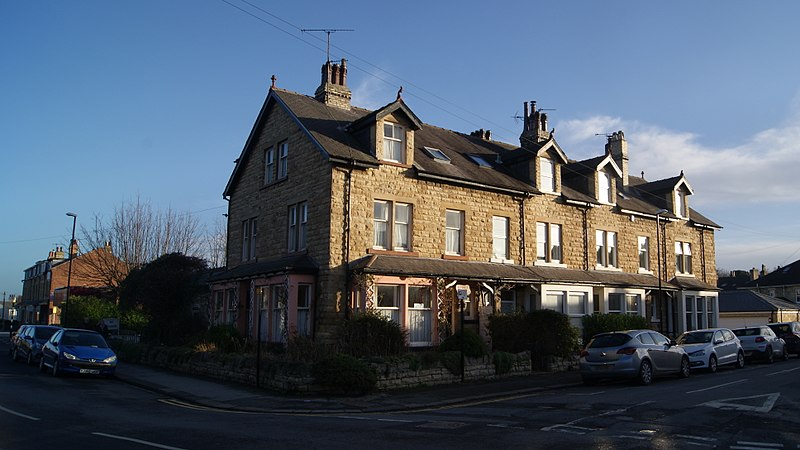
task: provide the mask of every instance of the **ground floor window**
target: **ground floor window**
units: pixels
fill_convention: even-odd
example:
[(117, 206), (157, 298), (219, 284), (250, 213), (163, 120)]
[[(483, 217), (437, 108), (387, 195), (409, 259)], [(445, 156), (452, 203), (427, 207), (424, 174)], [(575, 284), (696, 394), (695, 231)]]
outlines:
[(298, 284), (297, 310), (296, 331), (297, 335), (305, 336), (310, 335), (310, 321), (311, 299), (311, 286), (306, 284)]
[[(404, 283), (379, 283), (375, 285), (373, 301), (375, 308), (379, 314), (397, 323), (408, 331), (408, 346), (429, 346), (433, 344), (433, 338), (435, 330), (435, 313), (436, 295), (432, 284), (422, 284), (429, 280), (424, 279), (408, 280)], [(396, 281), (400, 278), (388, 277), (382, 281)], [(362, 296), (355, 295), (356, 301)]]
[(688, 295), (685, 297), (686, 323), (686, 331), (714, 327), (716, 326), (715, 303), (715, 297), (709, 296), (702, 296)]
[(613, 314), (617, 314), (642, 315), (642, 307), (641, 294), (623, 293), (608, 293), (608, 313)]

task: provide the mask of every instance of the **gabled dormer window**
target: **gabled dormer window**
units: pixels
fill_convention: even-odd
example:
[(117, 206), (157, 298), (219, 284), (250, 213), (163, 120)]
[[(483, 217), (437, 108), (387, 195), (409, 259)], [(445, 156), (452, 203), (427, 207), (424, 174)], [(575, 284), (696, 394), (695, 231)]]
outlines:
[(556, 191), (555, 180), (555, 166), (552, 160), (542, 157), (540, 160), (540, 173), (539, 177), (540, 181), (540, 191), (552, 193)]
[(598, 201), (608, 204), (612, 203), (612, 194), (610, 178), (609, 174), (602, 170), (598, 172)]
[(683, 190), (679, 189), (674, 192), (674, 203), (675, 209), (674, 214), (680, 217), (687, 217), (686, 210), (686, 194)]
[(405, 131), (402, 126), (389, 122), (384, 122), (383, 156), (383, 160), (405, 164)]

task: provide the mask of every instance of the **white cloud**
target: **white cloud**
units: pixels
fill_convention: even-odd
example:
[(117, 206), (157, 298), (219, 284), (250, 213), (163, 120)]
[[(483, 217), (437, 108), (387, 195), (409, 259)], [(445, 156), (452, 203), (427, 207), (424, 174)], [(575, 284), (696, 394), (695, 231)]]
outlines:
[(365, 76), (360, 80), (356, 86), (352, 88), (352, 104), (367, 109), (374, 110), (384, 106), (395, 99), (396, 95), (391, 93), (392, 88), (389, 86), (377, 76)]
[[(758, 132), (741, 145), (733, 147), (713, 147), (700, 144), (695, 134), (665, 129), (660, 127), (608, 116), (596, 116), (585, 119), (565, 121), (557, 125), (557, 137), (569, 156), (575, 159), (583, 159), (602, 154), (606, 138), (596, 136), (595, 133), (623, 130), (628, 141), (630, 161), (630, 174), (637, 175), (644, 169), (647, 180), (654, 180), (678, 175), (683, 170), (689, 182), (698, 194), (693, 205), (713, 204), (718, 205), (757, 202), (797, 202), (800, 189), (800, 175), (797, 171), (800, 148), (800, 120), (790, 120), (779, 126)], [(800, 96), (795, 103), (800, 113)]]

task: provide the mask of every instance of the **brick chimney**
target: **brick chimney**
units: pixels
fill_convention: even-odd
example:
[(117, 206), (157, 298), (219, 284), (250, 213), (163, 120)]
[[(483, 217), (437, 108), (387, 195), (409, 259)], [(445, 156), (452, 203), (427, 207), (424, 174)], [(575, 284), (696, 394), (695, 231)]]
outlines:
[(520, 145), (524, 148), (534, 148), (539, 144), (548, 140), (551, 138), (551, 133), (547, 131), (548, 124), (547, 113), (542, 113), (536, 109), (536, 102), (531, 100), (529, 112), (529, 102), (524, 102), (523, 130), (520, 136)]
[(345, 109), (350, 109), (351, 105), (350, 103), (352, 94), (346, 83), (347, 71), (346, 64), (346, 60), (342, 59), (340, 64), (333, 63), (328, 60), (322, 67), (321, 83), (315, 93), (315, 98), (329, 106)]
[(606, 153), (610, 154), (615, 162), (619, 167), (622, 173), (622, 181), (623, 189), (627, 187), (629, 183), (628, 174), (629, 176), (629, 161), (627, 143), (624, 137), (623, 131), (617, 131), (608, 136), (608, 140), (605, 146)]
[(73, 239), (70, 245), (69, 252), (69, 258), (71, 259), (78, 256), (78, 250), (79, 248), (77, 239)]

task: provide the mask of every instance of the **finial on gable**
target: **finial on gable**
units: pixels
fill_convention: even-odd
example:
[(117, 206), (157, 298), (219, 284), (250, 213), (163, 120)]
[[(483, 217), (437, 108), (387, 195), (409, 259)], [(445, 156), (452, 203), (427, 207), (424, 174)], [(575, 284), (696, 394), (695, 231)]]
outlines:
[(276, 75), (273, 74), (271, 77), (271, 88), (275, 88), (276, 86), (276, 82), (277, 78)]
[(401, 85), (399, 89), (399, 91), (398, 89), (396, 100), (401, 100), (401, 95), (403, 91), (403, 87)]

